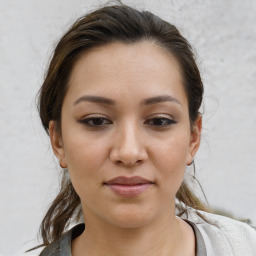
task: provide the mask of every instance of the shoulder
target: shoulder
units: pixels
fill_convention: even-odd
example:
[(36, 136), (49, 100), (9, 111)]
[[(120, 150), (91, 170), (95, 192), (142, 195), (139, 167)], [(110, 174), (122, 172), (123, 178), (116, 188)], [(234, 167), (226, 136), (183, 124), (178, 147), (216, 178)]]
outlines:
[(60, 239), (48, 245), (43, 249), (39, 255), (40, 256), (58, 256), (62, 255), (60, 253), (60, 242), (63, 238), (62, 236)]
[(196, 211), (200, 214), (198, 215), (194, 209), (189, 209), (188, 219), (195, 224), (201, 233), (205, 242), (207, 249), (215, 253), (211, 255), (228, 255), (245, 256), (243, 255), (251, 256), (255, 255), (256, 247), (256, 230), (245, 223), (226, 217), (201, 211)]
[(25, 251), (25, 249), (21, 250), (17, 255), (24, 256), (58, 256), (60, 255), (59, 244), (59, 240), (58, 240), (46, 246), (41, 246), (33, 247), (32, 249), (28, 249), (31, 251)]
[(85, 227), (86, 226), (82, 223), (75, 226), (71, 229), (62, 235), (59, 240), (56, 241), (50, 244), (43, 249), (39, 256), (58, 256), (65, 255), (62, 253), (65, 253), (66, 256), (71, 256), (71, 240), (78, 236), (82, 233)]

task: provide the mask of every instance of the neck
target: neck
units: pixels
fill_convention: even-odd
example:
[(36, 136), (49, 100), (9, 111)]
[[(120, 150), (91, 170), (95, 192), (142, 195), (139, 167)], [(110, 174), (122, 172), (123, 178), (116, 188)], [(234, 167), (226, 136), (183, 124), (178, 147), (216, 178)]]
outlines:
[(85, 221), (86, 225), (85, 231), (77, 238), (72, 243), (72, 255), (75, 256), (97, 256), (101, 255), (108, 256), (144, 256), (148, 256), (152, 255), (156, 256), (183, 255), (194, 255), (195, 247), (194, 235), (190, 226), (180, 219), (176, 218), (173, 212), (168, 212), (153, 222), (142, 227), (134, 228), (122, 228), (111, 225), (107, 223), (97, 222), (91, 221)]

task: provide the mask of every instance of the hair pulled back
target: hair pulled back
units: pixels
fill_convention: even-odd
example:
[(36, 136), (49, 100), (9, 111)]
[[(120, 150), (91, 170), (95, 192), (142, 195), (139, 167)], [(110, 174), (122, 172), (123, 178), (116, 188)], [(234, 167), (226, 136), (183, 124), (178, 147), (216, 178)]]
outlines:
[[(157, 44), (165, 50), (175, 56), (179, 64), (182, 75), (184, 88), (188, 99), (189, 115), (191, 125), (197, 119), (203, 95), (203, 86), (198, 68), (195, 61), (191, 46), (188, 42), (179, 32), (176, 27), (147, 11), (140, 11), (122, 4), (104, 7), (86, 15), (77, 20), (74, 24), (64, 35), (60, 40), (56, 47), (48, 68), (44, 81), (39, 93), (39, 98), (38, 107), (42, 124), (48, 134), (49, 121), (55, 120), (61, 133), (61, 124), (60, 126), (62, 104), (67, 90), (68, 82), (73, 66), (81, 55), (94, 47), (101, 46), (114, 42), (119, 42), (127, 44), (132, 44), (144, 40), (152, 41)], [(67, 174), (67, 170), (64, 170), (61, 185), (60, 192), (52, 203), (41, 224), (40, 230), (43, 241), (43, 245), (47, 245), (60, 237), (72, 216), (77, 220), (82, 215), (80, 198), (75, 191)], [(198, 210), (208, 210), (191, 190), (184, 180), (176, 196), (180, 203), (177, 207), (180, 215), (186, 212), (187, 207), (192, 207)]]

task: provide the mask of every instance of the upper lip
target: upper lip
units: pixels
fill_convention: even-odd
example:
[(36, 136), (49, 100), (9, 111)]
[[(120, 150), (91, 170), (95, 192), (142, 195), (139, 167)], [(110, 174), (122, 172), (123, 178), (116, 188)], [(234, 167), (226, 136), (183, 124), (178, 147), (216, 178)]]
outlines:
[(127, 177), (123, 176), (119, 176), (105, 182), (104, 183), (104, 184), (111, 185), (133, 185), (153, 183), (152, 181), (146, 179), (139, 176)]

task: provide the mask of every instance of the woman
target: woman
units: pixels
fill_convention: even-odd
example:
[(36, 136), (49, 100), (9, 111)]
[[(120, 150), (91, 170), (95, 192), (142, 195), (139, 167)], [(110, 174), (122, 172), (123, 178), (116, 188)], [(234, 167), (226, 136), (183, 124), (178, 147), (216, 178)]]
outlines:
[[(61, 39), (56, 48), (40, 93), (39, 107), (42, 124), (50, 137), (53, 150), (63, 170), (63, 177), (61, 189), (42, 222), (41, 231), (44, 249), (40, 255), (91, 256), (98, 255), (173, 255), (198, 255), (256, 255), (256, 232), (246, 224), (209, 213), (207, 208), (193, 193), (184, 179), (184, 174), (187, 166), (192, 164), (200, 143), (202, 120), (199, 110), (203, 95), (203, 84), (189, 44), (180, 34), (174, 26), (147, 12), (141, 12), (124, 5), (116, 5), (102, 8), (79, 19)], [(80, 224), (65, 233), (68, 224), (77, 222), (82, 215), (85, 224)]]

